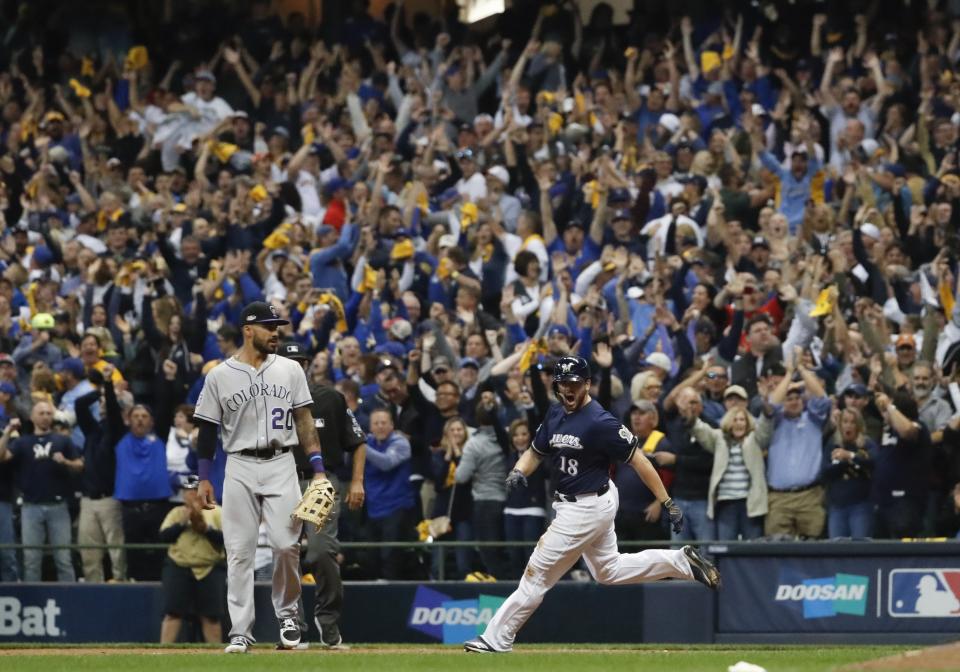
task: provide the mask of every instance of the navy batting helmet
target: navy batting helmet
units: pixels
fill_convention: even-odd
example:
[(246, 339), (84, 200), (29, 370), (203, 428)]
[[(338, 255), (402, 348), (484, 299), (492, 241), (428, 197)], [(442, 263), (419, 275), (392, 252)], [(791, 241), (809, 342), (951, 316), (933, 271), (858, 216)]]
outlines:
[(584, 358), (576, 356), (564, 356), (557, 361), (554, 368), (553, 382), (555, 385), (560, 382), (589, 382), (591, 378), (591, 374), (589, 364)]

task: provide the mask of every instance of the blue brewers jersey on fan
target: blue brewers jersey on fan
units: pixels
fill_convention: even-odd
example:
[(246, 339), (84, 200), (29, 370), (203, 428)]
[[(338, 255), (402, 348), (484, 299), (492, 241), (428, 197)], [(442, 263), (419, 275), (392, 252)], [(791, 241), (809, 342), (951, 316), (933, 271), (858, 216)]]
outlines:
[(553, 459), (560, 473), (558, 492), (568, 495), (596, 492), (608, 483), (611, 464), (618, 462), (625, 462), (631, 459), (638, 444), (636, 437), (618, 420), (593, 399), (588, 404), (568, 415), (559, 403), (552, 404), (533, 441), (532, 448), (539, 454)]

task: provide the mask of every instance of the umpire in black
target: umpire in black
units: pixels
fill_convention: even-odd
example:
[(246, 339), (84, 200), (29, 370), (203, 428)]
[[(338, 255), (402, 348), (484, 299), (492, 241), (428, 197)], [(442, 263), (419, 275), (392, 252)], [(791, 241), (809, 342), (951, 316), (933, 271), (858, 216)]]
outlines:
[[(344, 453), (352, 453), (352, 473), (346, 503), (350, 509), (359, 509), (364, 503), (363, 479), (366, 450), (366, 438), (358, 422), (347, 406), (345, 397), (332, 387), (321, 385), (310, 385), (313, 400), (312, 413), (322, 449), (327, 476), (337, 492), (335, 508), (324, 528), (318, 532), (310, 525), (303, 525), (307, 538), (307, 549), (304, 564), (305, 569), (313, 573), (316, 579), (314, 622), (324, 646), (335, 647), (343, 643), (339, 627), (343, 596), (342, 582), (336, 557), (340, 550), (337, 538), (341, 485), (337, 473), (344, 468)], [(286, 342), (277, 349), (280, 355), (299, 362), (307, 370), (309, 359), (302, 345), (296, 342)], [(302, 450), (298, 448), (295, 455), (302, 480), (308, 480), (312, 471)]]

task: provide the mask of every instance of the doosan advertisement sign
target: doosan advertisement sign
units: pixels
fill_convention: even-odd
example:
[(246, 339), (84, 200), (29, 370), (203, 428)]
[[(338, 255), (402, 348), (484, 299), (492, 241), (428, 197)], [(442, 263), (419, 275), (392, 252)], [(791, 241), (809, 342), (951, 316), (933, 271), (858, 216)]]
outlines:
[(477, 598), (455, 600), (450, 596), (433, 589), (420, 585), (416, 591), (408, 620), (408, 627), (445, 644), (461, 643), (473, 638), (482, 633), (495, 612), (504, 601), (504, 597), (480, 594)]
[(833, 576), (805, 579), (800, 583), (779, 583), (775, 596), (776, 601), (801, 605), (804, 619), (831, 617), (841, 614), (864, 616), (866, 609), (866, 603), (870, 582), (868, 577), (848, 574), (837, 574)]
[(719, 561), (725, 587), (718, 595), (718, 632), (735, 634), (804, 633), (938, 633), (958, 630), (960, 615), (960, 567), (942, 568), (943, 557), (833, 557), (813, 556), (784, 558), (757, 556), (726, 556)]

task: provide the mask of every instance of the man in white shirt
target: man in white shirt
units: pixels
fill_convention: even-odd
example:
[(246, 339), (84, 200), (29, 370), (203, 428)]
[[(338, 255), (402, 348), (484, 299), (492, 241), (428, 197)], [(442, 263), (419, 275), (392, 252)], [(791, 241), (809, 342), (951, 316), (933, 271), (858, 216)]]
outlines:
[(677, 229), (676, 238), (679, 252), (679, 242), (684, 234), (688, 234), (687, 227), (691, 229), (697, 240), (697, 246), (702, 248), (704, 240), (702, 231), (696, 221), (686, 215), (687, 203), (683, 198), (674, 198), (671, 203), (671, 212), (665, 215), (647, 222), (641, 230), (641, 236), (648, 236), (648, 259), (654, 259), (658, 253), (665, 254), (668, 234), (671, 222), (675, 219)]
[[(293, 156), (287, 166), (287, 179), (295, 185), (301, 200), (301, 212), (304, 216), (323, 217), (325, 210), (320, 201), (319, 187), (321, 186), (319, 152), (313, 143), (305, 143)], [(344, 181), (337, 177), (330, 181), (338, 186)]]
[(195, 75), (194, 91), (181, 96), (181, 102), (194, 117), (202, 117), (206, 122), (211, 120), (217, 123), (233, 116), (233, 108), (223, 99), (214, 95), (216, 86), (216, 77), (208, 70), (202, 70)]
[(485, 177), (477, 169), (476, 158), (472, 149), (467, 148), (457, 152), (455, 157), (463, 174), (462, 178), (456, 183), (455, 187), (460, 195), (467, 201), (476, 203), (478, 201), (487, 197), (487, 186)]
[(516, 231), (517, 223), (522, 207), (520, 200), (505, 191), (509, 186), (510, 178), (508, 170), (504, 167), (497, 165), (488, 169), (486, 183), (491, 202), (496, 203), (500, 208), (502, 216), (504, 229), (512, 233)]
[(163, 169), (168, 172), (173, 170), (179, 164), (180, 150), (189, 150), (196, 139), (209, 133), (222, 121), (233, 116), (233, 109), (224, 99), (215, 96), (216, 79), (210, 70), (202, 70), (194, 76), (194, 90), (181, 97), (180, 101), (172, 104), (168, 107), (167, 116), (159, 126), (153, 140), (155, 146), (162, 147), (161, 158)]

